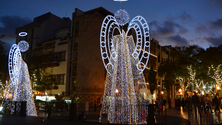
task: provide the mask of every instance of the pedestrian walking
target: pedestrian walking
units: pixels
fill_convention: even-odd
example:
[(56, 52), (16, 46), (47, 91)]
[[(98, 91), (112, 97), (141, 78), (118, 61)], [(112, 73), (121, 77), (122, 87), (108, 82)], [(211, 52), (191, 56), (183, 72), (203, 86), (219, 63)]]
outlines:
[(206, 96), (204, 94), (201, 99), (202, 109), (204, 112), (205, 114), (206, 112), (206, 105), (205, 100), (206, 102)]
[(160, 116), (163, 120), (163, 102), (162, 98), (158, 97), (156, 101), (157, 101), (158, 111), (158, 115), (160, 119)]
[(214, 112), (215, 110), (215, 114), (218, 109), (219, 113), (221, 113), (221, 112), (219, 108), (220, 103), (219, 94), (217, 93), (214, 98), (215, 108)]
[(163, 98), (163, 102), (164, 110), (166, 110), (166, 100), (167, 99)]
[(212, 103), (210, 99), (208, 94), (206, 94), (205, 101), (206, 110), (211, 111), (211, 113), (213, 113), (212, 109), (211, 106), (212, 108)]
[(197, 118), (197, 109), (198, 107), (198, 111), (199, 113), (201, 118), (200, 104), (200, 101), (198, 96), (196, 92), (194, 92), (194, 95), (192, 97), (192, 103), (194, 108), (195, 114), (195, 118)]
[(185, 98), (182, 98), (182, 108), (184, 112), (186, 109), (186, 102)]

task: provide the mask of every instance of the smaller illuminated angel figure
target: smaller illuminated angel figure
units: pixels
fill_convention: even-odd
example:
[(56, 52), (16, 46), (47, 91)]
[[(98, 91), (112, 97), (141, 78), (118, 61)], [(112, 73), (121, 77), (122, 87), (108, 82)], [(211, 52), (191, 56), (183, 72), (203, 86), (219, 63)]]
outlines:
[[(149, 103), (149, 96), (146, 84), (144, 79), (143, 72), (145, 69), (149, 59), (150, 53), (150, 41), (149, 28), (147, 23), (145, 19), (141, 16), (137, 16), (131, 20), (132, 21), (128, 24), (129, 17), (128, 13), (124, 10), (120, 8), (115, 15), (115, 17), (110, 15), (106, 16), (103, 22), (101, 27), (100, 42), (101, 55), (107, 74), (105, 82), (105, 87), (102, 106), (100, 119), (103, 120), (103, 114), (107, 114), (109, 122), (115, 124), (146, 124), (147, 110), (147, 106)], [(123, 30), (126, 29), (126, 31)]]
[[(32, 90), (30, 78), (27, 64), (26, 64), (22, 58), (21, 52), (25, 52), (28, 48), (29, 46), (27, 42), (23, 40), (17, 44), (13, 44), (9, 52), (8, 63), (8, 67), (10, 79), (9, 85), (7, 86), (5, 91), (6, 99), (5, 98), (6, 103), (13, 101), (13, 102), (17, 101), (19, 102), (24, 101), (28, 102), (26, 104), (26, 115), (29, 116), (37, 116), (37, 114), (35, 104), (34, 102)], [(13, 103), (17, 105), (6, 104), (7, 108), (11, 108), (11, 113), (16, 112), (13, 110), (19, 110), (19, 107), (22, 106), (18, 103)], [(26, 32), (23, 32), (19, 33), (19, 36), (26, 36), (27, 34)], [(17, 109), (14, 108), (16, 107)]]

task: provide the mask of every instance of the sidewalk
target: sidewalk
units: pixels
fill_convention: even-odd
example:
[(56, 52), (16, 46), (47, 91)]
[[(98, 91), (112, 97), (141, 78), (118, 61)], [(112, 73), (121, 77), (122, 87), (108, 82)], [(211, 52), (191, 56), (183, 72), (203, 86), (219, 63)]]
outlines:
[[(181, 111), (173, 109), (169, 109), (165, 111), (164, 112), (164, 116), (163, 121), (160, 121), (160, 123), (163, 123), (169, 125), (214, 125), (218, 124), (218, 125), (222, 123), (222, 113), (216, 113), (210, 114), (212, 113), (203, 114), (203, 117), (199, 117), (199, 114), (196, 120), (195, 117), (194, 112), (190, 111)], [(45, 121), (43, 117), (39, 117), (19, 116), (4, 116), (0, 115), (0, 125), (10, 125), (14, 124), (21, 125), (100, 125), (102, 124), (98, 122), (98, 116), (94, 117), (93, 116), (91, 120), (89, 116), (87, 122), (70, 121), (69, 122), (68, 117), (52, 117), (52, 119), (49, 119)]]
[[(84, 122), (73, 121), (69, 121), (67, 117), (54, 118), (44, 121), (44, 119), (43, 117), (39, 117), (21, 116), (0, 116), (0, 125), (10, 125), (14, 124), (21, 125), (100, 125), (102, 124), (97, 121), (93, 120)], [(185, 120), (185, 119), (173, 116), (167, 116), (167, 125), (189, 125), (187, 120)]]
[(101, 125), (100, 123), (90, 122), (84, 122), (72, 121), (61, 119), (47, 119), (45, 122), (43, 117), (38, 117), (22, 116), (0, 116), (0, 125)]
[(187, 111), (171, 109), (168, 109), (167, 111), (167, 115), (169, 116), (173, 116), (182, 118), (191, 122), (191, 125), (220, 125), (220, 124), (222, 125), (222, 113), (215, 113), (205, 112), (207, 113), (201, 112), (202, 116), (201, 118), (198, 112), (197, 117), (198, 118), (195, 118), (195, 114), (194, 111)]

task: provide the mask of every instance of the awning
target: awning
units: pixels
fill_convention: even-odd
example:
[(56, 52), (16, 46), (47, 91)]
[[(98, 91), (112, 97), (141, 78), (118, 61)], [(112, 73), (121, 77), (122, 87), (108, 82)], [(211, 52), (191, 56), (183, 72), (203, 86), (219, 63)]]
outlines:
[(63, 96), (62, 100), (70, 100), (72, 99), (68, 96), (64, 97)]

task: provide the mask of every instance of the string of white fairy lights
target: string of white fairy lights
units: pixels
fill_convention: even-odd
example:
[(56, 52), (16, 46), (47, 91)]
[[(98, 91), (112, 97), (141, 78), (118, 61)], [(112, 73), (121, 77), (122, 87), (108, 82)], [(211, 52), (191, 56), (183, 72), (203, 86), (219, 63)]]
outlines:
[[(108, 114), (108, 119), (110, 123), (127, 124), (146, 124), (147, 110), (147, 105), (149, 102), (148, 92), (142, 72), (144, 71), (148, 62), (150, 53), (150, 45), (149, 28), (147, 23), (145, 19), (141, 16), (137, 16), (130, 22), (126, 33), (121, 28), (127, 23), (129, 19), (129, 15), (125, 10), (121, 9), (116, 12), (114, 17), (110, 15), (105, 17), (101, 26), (100, 37), (100, 47), (102, 60), (107, 71), (107, 77), (106, 77), (104, 94), (103, 103), (101, 111), (101, 114)], [(134, 30), (136, 35), (136, 45), (132, 36), (128, 36), (129, 30)], [(118, 31), (119, 35), (115, 34)]]
[[(10, 80), (8, 87), (6, 87), (6, 97), (10, 97), (11, 98), (6, 98), (6, 102), (7, 100), (18, 101), (25, 101), (27, 102), (26, 113), (29, 116), (37, 116), (37, 114), (33, 98), (31, 83), (27, 64), (23, 61), (21, 54), (21, 52), (23, 52), (27, 51), (29, 47), (28, 42), (24, 41), (26, 40), (22, 40), (17, 44), (13, 44), (9, 52), (8, 65)], [(18, 35), (21, 37), (24, 37), (28, 34), (25, 32), (20, 32)], [(10, 94), (11, 96), (11, 97), (9, 96)], [(14, 110), (11, 111), (14, 112)]]

